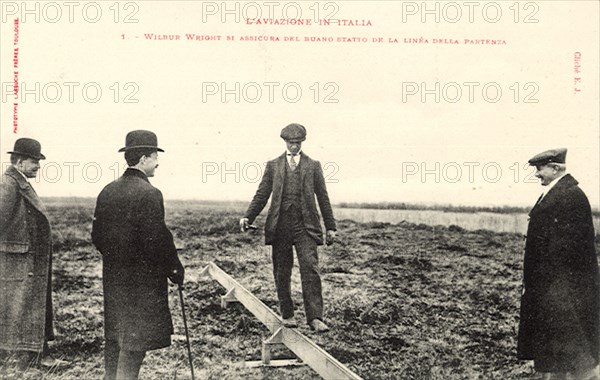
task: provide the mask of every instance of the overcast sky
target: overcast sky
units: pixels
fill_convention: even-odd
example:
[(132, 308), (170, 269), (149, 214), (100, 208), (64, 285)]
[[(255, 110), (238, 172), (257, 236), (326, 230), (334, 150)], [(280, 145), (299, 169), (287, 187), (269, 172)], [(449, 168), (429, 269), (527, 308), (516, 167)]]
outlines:
[[(285, 125), (295, 122), (305, 125), (309, 133), (302, 150), (323, 165), (332, 202), (417, 202), (477, 205), (533, 205), (541, 190), (526, 161), (532, 156), (549, 148), (568, 147), (567, 165), (596, 208), (600, 203), (598, 2), (582, 1), (521, 2), (479, 2), (470, 9), (460, 3), (430, 2), (425, 10), (419, 2), (363, 1), (316, 2), (228, 2), (228, 14), (220, 2), (166, 1), (120, 2), (118, 11), (112, 2), (82, 2), (70, 9), (33, 1), (25, 14), (19, 2), (3, 2), (0, 62), (2, 85), (0, 143), (4, 168), (14, 141), (21, 136), (38, 138), (47, 157), (35, 187), (41, 196), (96, 196), (103, 187), (121, 173), (125, 159), (116, 151), (124, 145), (127, 131), (146, 128), (157, 133), (162, 152), (153, 183), (170, 199), (250, 200), (255, 191), (266, 161), (283, 154), (285, 147), (278, 134)], [(14, 134), (13, 57), (18, 46), (18, 79), (22, 89), (17, 108), (18, 126)], [(284, 17), (284, 9), (289, 22), (304, 25), (271, 25)], [(173, 40), (153, 39), (157, 35), (170, 35)], [(18, 17), (20, 22), (16, 33), (13, 20)], [(328, 17), (337, 21), (322, 25)]]

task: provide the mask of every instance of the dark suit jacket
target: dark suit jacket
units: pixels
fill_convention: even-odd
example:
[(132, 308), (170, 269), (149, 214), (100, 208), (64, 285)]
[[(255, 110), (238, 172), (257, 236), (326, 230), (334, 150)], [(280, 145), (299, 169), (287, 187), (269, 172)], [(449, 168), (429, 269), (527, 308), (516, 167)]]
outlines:
[(522, 359), (544, 359), (566, 357), (577, 353), (572, 350), (585, 349), (597, 360), (599, 351), (600, 337), (600, 309), (599, 305), (600, 289), (598, 266), (594, 244), (595, 236), (591, 210), (587, 197), (577, 185), (578, 181), (568, 174), (561, 179), (531, 211), (526, 242), (524, 265), (524, 292), (521, 302), (521, 310), (518, 340), (518, 356)]
[[(307, 232), (319, 245), (323, 245), (323, 232), (320, 222), (320, 218), (316, 208), (315, 195), (322, 213), (326, 230), (336, 230), (336, 225), (327, 191), (322, 169), (320, 163), (302, 153), (300, 169), (302, 194), (301, 201), (301, 209), (305, 227)], [(272, 193), (272, 198), (265, 226), (265, 242), (268, 246), (275, 241), (278, 221), (279, 219), (283, 188), (285, 180), (285, 173), (287, 162), (286, 153), (268, 162), (263, 177), (256, 193), (248, 208), (245, 216), (251, 224), (264, 208)]]
[(52, 249), (50, 225), (45, 209), (37, 195), (25, 178), (11, 165), (3, 175), (0, 184), (0, 330), (0, 349), (9, 350), (24, 350), (41, 352), (45, 341), (53, 339), (51, 285)]
[(133, 169), (127, 169), (123, 176), (103, 189), (97, 200), (92, 232), (93, 243), (103, 255), (103, 282), (104, 290), (105, 334), (106, 340), (117, 340), (122, 349), (137, 351), (144, 351), (168, 346), (173, 329), (168, 302), (168, 290), (167, 277), (171, 270), (181, 268), (171, 233), (165, 225), (163, 198), (161, 192), (152, 186), (143, 172)]

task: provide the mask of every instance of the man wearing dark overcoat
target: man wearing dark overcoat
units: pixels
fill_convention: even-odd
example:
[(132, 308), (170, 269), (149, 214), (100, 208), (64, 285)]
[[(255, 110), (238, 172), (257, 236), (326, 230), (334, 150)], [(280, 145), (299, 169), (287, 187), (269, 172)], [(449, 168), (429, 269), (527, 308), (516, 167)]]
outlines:
[(13, 151), (9, 151), (11, 164), (2, 176), (0, 186), (0, 349), (6, 353), (17, 352), (19, 363), (22, 367), (39, 364), (53, 366), (66, 364), (66, 362), (48, 357), (41, 359), (42, 354), (47, 354), (47, 342), (54, 339), (53, 326), (53, 313), (51, 292), (52, 256), (51, 229), (45, 208), (28, 179), (35, 178), (40, 166), (39, 161), (44, 159), (39, 141), (28, 138), (20, 138), (15, 142)]
[(599, 380), (597, 369), (600, 344), (600, 285), (597, 259), (594, 245), (595, 235), (590, 205), (586, 196), (571, 175), (566, 173), (566, 149), (561, 148), (543, 152), (530, 159), (529, 164), (537, 168), (536, 175), (545, 189), (531, 211), (526, 239), (523, 282), (524, 286), (521, 302), (517, 354), (520, 359), (533, 360), (536, 371), (542, 373), (542, 379), (560, 379)]
[(4, 173), (0, 185), (0, 349), (7, 351), (18, 351), (23, 353), (24, 361), (30, 361), (43, 352), (46, 342), (53, 339), (53, 316), (51, 292), (51, 267), (52, 251), (50, 226), (45, 208), (30, 183), (28, 178), (35, 178), (40, 166), (39, 161), (46, 158), (41, 152), (41, 144), (34, 139), (20, 138), (15, 143), (11, 156), (11, 164)]
[(290, 124), (281, 131), (281, 137), (286, 142), (287, 152), (267, 163), (263, 177), (256, 193), (240, 223), (241, 230), (246, 231), (263, 209), (272, 193), (270, 208), (267, 216), (265, 228), (265, 243), (272, 246), (273, 270), (281, 314), (285, 326), (290, 327), (298, 326), (294, 317), (294, 306), (291, 294), (291, 274), (293, 263), (293, 246), (295, 247), (300, 269), (303, 299), (307, 322), (311, 328), (317, 332), (324, 332), (330, 330), (323, 320), (323, 304), (321, 280), (318, 262), (317, 245), (323, 245), (323, 232), (316, 206), (317, 201), (323, 217), (326, 230), (326, 244), (332, 244), (335, 237), (336, 226), (321, 166), (319, 162), (312, 159), (301, 150), (302, 143), (306, 138), (306, 130), (301, 124)]
[(171, 233), (165, 225), (162, 193), (150, 184), (148, 178), (153, 176), (158, 163), (157, 152), (165, 152), (158, 147), (156, 135), (150, 131), (138, 130), (127, 134), (125, 147), (119, 151), (124, 153), (129, 167), (121, 177), (104, 188), (98, 197), (93, 221), (92, 236), (93, 243), (102, 254), (103, 268), (105, 351), (105, 380), (137, 379), (146, 351), (170, 346), (173, 327), (168, 302), (168, 278), (174, 283), (183, 284), (184, 269), (178, 257)]

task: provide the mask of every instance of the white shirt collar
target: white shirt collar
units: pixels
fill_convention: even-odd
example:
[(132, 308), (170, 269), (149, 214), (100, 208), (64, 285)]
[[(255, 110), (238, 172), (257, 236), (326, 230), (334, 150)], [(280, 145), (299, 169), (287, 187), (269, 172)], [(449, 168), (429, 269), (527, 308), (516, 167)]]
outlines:
[(564, 172), (562, 175), (556, 178), (552, 181), (546, 186), (543, 187), (543, 190), (542, 195), (544, 196), (556, 185), (558, 181), (566, 175), (569, 173)]
[[(300, 161), (302, 156), (302, 151), (299, 151), (294, 157), (296, 164), (299, 164)], [(291, 161), (292, 153), (288, 150), (286, 150), (286, 154), (287, 162), (290, 163)]]
[(15, 167), (14, 167), (17, 172), (22, 175), (26, 182), (29, 182), (29, 180), (20, 170)]

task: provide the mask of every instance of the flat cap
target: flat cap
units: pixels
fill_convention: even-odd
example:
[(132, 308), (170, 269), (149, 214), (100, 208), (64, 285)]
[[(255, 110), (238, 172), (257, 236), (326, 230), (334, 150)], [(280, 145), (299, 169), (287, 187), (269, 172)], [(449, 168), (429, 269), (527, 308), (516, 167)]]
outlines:
[(280, 137), (287, 141), (305, 141), (307, 133), (305, 127), (299, 124), (293, 123), (282, 129)]
[(566, 163), (567, 148), (556, 148), (558, 149), (553, 149), (545, 151), (534, 156), (528, 161), (531, 166), (537, 166), (544, 165), (550, 163), (558, 163), (562, 164)]

